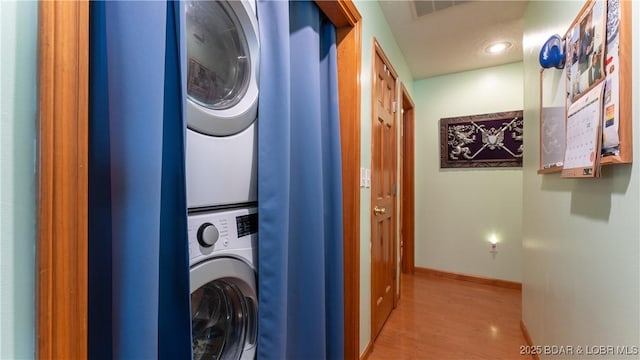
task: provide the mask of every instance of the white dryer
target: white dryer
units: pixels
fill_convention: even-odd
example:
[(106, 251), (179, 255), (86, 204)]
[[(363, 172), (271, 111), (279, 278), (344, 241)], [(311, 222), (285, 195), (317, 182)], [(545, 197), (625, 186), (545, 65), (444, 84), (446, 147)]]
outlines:
[(186, 88), (187, 92), (186, 111), (187, 132), (186, 139), (186, 158), (187, 202), (190, 210), (205, 210), (257, 202), (257, 123), (259, 45), (258, 26), (254, 1), (186, 1), (184, 5), (186, 50)]
[(232, 359), (251, 360), (255, 359), (257, 336), (257, 313), (258, 309), (255, 265), (258, 222), (257, 208), (243, 208), (239, 209), (206, 213), (189, 216), (188, 221), (190, 264), (190, 275), (193, 359)]

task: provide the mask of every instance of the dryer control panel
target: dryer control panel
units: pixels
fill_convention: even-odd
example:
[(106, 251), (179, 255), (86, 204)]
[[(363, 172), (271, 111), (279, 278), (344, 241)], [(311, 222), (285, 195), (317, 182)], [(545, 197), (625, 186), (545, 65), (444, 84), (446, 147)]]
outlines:
[(206, 213), (188, 215), (188, 231), (189, 243), (190, 265), (200, 262), (213, 256), (230, 256), (243, 259), (252, 265), (255, 259), (255, 248), (257, 244), (258, 220), (257, 208), (248, 208), (214, 211)]

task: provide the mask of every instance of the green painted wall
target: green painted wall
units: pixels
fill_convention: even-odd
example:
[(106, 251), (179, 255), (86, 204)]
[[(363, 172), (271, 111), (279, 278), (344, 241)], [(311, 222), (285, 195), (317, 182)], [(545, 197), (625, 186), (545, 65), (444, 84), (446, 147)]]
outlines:
[[(640, 70), (639, 33), (640, 3), (633, 1), (633, 78), (633, 115), (634, 164), (629, 166), (619, 165), (604, 168), (601, 179), (561, 179), (558, 174), (538, 175), (539, 127), (536, 121), (525, 122), (525, 146), (528, 155), (525, 159), (523, 180), (523, 319), (535, 345), (608, 346), (640, 345), (640, 195), (639, 169), (640, 157), (640, 106), (638, 102)], [(524, 101), (525, 119), (539, 119), (539, 74), (538, 53), (543, 42), (552, 34), (564, 34), (582, 6), (584, 2), (551, 1), (543, 2), (529, 2), (525, 15), (524, 52)], [(589, 356), (588, 359), (614, 359), (613, 353), (599, 356)], [(584, 359), (584, 356), (574, 355), (562, 359)], [(540, 359), (551, 359), (556, 357), (543, 355)]]
[[(523, 110), (523, 80), (522, 63), (514, 63), (500, 66), (429, 78), (414, 82), (414, 100), (417, 105), (416, 113), (415, 216), (415, 265), (445, 271), (521, 282), (522, 194), (522, 170), (518, 168), (486, 169), (440, 169), (439, 128), (440, 118), (517, 110)], [(494, 233), (498, 236), (498, 253), (490, 253), (489, 235)], [(535, 124), (536, 119), (524, 119)], [(527, 150), (525, 157), (531, 153)]]
[[(377, 1), (354, 1), (356, 6), (362, 17), (362, 55), (360, 79), (361, 83), (361, 167), (371, 169), (371, 91), (371, 83), (373, 48), (373, 38), (375, 37), (398, 73), (400, 81), (404, 84), (411, 95), (413, 91), (413, 80), (407, 63), (396, 41)], [(361, 188), (361, 210), (360, 229), (361, 233), (360, 262), (360, 350), (362, 354), (371, 339), (371, 308), (370, 304), (371, 286), (371, 261), (370, 242), (371, 230), (370, 215), (371, 197), (370, 188)]]
[(37, 3), (29, 1), (0, 1), (0, 359), (29, 359), (34, 357), (35, 262), (35, 149), (36, 97), (36, 71)]

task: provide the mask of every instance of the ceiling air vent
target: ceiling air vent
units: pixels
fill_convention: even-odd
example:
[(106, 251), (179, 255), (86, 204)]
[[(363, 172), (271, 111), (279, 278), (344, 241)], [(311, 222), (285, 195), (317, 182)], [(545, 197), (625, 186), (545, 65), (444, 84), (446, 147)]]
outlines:
[(446, 8), (465, 3), (470, 2), (470, 0), (428, 0), (426, 1), (422, 0), (413, 1), (417, 17), (421, 17), (430, 14), (430, 13), (442, 10)]

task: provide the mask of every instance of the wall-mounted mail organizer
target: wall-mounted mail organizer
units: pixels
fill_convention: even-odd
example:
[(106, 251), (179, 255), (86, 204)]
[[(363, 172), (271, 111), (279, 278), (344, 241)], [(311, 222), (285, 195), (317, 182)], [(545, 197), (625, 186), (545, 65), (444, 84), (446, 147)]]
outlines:
[(543, 68), (540, 73), (540, 162), (538, 174), (561, 172), (561, 177), (599, 177), (601, 165), (632, 163), (632, 69), (631, 12), (632, 2), (628, 0), (589, 0), (582, 9), (562, 39), (558, 36), (550, 38), (540, 51), (540, 62)]

